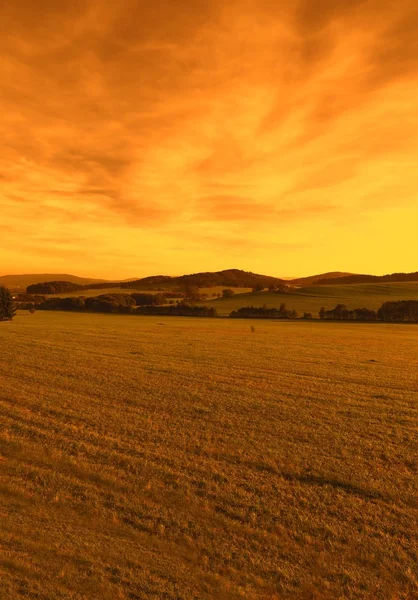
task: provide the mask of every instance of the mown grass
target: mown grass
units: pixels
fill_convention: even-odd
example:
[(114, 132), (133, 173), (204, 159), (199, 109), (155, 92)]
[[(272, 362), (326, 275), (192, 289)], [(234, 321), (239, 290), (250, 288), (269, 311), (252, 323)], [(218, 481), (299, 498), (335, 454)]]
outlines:
[(248, 294), (238, 294), (231, 298), (212, 300), (210, 306), (215, 306), (221, 316), (229, 315), (231, 311), (236, 310), (243, 306), (261, 306), (265, 304), (270, 308), (278, 308), (283, 301), (288, 308), (296, 310), (301, 314), (305, 312), (311, 312), (315, 318), (323, 305), (327, 310), (334, 308), (339, 303), (345, 304), (350, 310), (364, 307), (376, 310), (386, 301), (413, 299), (418, 299), (418, 283), (410, 283), (370, 284), (336, 285), (312, 286), (293, 290), (289, 293), (261, 292), (252, 292)]
[(299, 599), (411, 599), (417, 597), (418, 527), (418, 328), (406, 325), (282, 322), (252, 322), (255, 333), (245, 321), (38, 312), (33, 316), (21, 312), (14, 322), (0, 325), (0, 598), (73, 599)]

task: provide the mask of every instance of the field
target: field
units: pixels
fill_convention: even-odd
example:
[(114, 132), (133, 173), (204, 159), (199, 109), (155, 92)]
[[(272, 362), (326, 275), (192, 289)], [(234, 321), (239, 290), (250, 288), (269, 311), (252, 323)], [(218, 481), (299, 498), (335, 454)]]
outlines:
[(39, 312), (34, 315), (20, 313), (13, 323), (0, 323), (0, 598), (49, 600), (214, 599), (343, 599), (410, 600), (418, 597), (418, 327), (405, 325), (217, 320)]
[(69, 292), (65, 292), (54, 294), (47, 295), (47, 297), (60, 297), (64, 298), (69, 297), (94, 297), (105, 294), (124, 294), (139, 293), (156, 294), (161, 292), (154, 290), (142, 290), (122, 288), (105, 288), (101, 289), (90, 289), (80, 290)]
[[(105, 288), (103, 289), (94, 289), (80, 290), (72, 292), (68, 292), (57, 294), (52, 294), (47, 297), (81, 297), (79, 296), (90, 297), (105, 294), (112, 294), (119, 293), (123, 294), (140, 293), (155, 294), (160, 293), (164, 294), (164, 290), (150, 290), (144, 289), (122, 288)], [(216, 293), (222, 293), (222, 290), (226, 287), (218, 286), (208, 288), (200, 288), (200, 292), (209, 296)], [(251, 291), (251, 288), (235, 288), (236, 294), (244, 294)]]
[(209, 306), (215, 306), (218, 312), (222, 316), (228, 315), (232, 311), (243, 306), (261, 306), (265, 304), (270, 308), (279, 307), (283, 301), (288, 308), (296, 310), (301, 314), (305, 312), (311, 312), (315, 318), (323, 305), (327, 310), (335, 307), (338, 303), (346, 304), (349, 309), (360, 308), (364, 307), (376, 310), (386, 301), (393, 300), (418, 299), (418, 283), (409, 283), (371, 284), (335, 285), (313, 286), (293, 290), (286, 294), (271, 292), (254, 292), (247, 294), (236, 294), (233, 298), (212, 300)]

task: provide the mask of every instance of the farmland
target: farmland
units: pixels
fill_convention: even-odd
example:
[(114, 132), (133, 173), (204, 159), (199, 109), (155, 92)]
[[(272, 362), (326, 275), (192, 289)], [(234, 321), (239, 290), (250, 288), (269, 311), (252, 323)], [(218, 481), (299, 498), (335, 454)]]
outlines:
[(268, 308), (278, 308), (283, 301), (288, 307), (301, 313), (310, 312), (316, 317), (322, 306), (329, 310), (339, 303), (345, 304), (350, 309), (365, 307), (376, 310), (386, 301), (393, 300), (418, 299), (418, 283), (364, 284), (314, 286), (292, 289), (289, 293), (261, 292), (254, 292), (243, 294), (238, 293), (231, 298), (211, 300), (209, 305), (207, 301), (203, 303), (216, 308), (219, 315), (224, 316), (229, 315), (231, 311), (236, 310), (241, 307), (250, 305), (259, 306), (266, 304)]
[[(418, 428), (418, 327), (405, 325), (296, 322), (253, 322), (255, 331), (244, 321), (39, 312), (34, 315), (20, 312), (14, 322), (0, 324), (0, 524), (0, 598), (66, 599), (288, 599), (293, 598), (411, 600), (418, 592)], [(237, 299), (213, 301), (217, 306)]]
[[(119, 294), (144, 293), (151, 294), (164, 293), (164, 291), (175, 291), (173, 290), (153, 290), (129, 288), (111, 288), (95, 289), (87, 289), (48, 295), (50, 297), (92, 297), (104, 294)], [(209, 295), (209, 297), (213, 294), (221, 294), (224, 287), (220, 286), (215, 286), (210, 288), (200, 288), (200, 293)], [(235, 293), (242, 295), (251, 292), (251, 288), (235, 288)], [(180, 291), (179, 298), (183, 295)]]

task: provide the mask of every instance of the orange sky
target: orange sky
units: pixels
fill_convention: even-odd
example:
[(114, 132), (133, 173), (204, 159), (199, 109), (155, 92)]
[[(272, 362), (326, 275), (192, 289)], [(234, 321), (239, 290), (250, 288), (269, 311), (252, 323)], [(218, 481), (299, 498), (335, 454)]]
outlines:
[(103, 0), (11, 0), (0, 5), (0, 274), (23, 272), (65, 272), (111, 278), (237, 268), (281, 276), (295, 276), (330, 270), (378, 273), (418, 270), (418, 1), (342, 0), (125, 0), (116, 3)]

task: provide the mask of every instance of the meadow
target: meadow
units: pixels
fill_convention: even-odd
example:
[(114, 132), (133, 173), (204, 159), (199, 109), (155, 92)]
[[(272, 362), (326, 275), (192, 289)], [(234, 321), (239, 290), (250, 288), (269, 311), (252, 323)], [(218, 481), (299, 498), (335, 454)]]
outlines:
[(39, 312), (34, 315), (21, 312), (12, 323), (0, 323), (0, 599), (74, 600), (205, 599), (343, 599), (410, 600), (418, 597), (418, 330), (417, 326), (353, 323), (248, 321)]
[(292, 289), (289, 293), (277, 293), (268, 291), (247, 293), (245, 294), (237, 293), (231, 298), (222, 298), (201, 303), (210, 306), (214, 306), (220, 316), (227, 316), (232, 311), (244, 306), (256, 306), (260, 307), (266, 304), (268, 308), (277, 308), (284, 302), (288, 308), (298, 311), (301, 315), (305, 312), (310, 312), (317, 318), (319, 310), (324, 306), (328, 311), (340, 303), (344, 304), (351, 310), (365, 307), (376, 311), (385, 301), (391, 301), (411, 299), (418, 299), (418, 283), (412, 282), (410, 283), (326, 285)]

